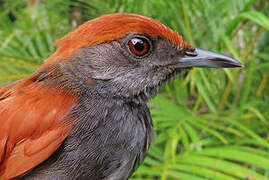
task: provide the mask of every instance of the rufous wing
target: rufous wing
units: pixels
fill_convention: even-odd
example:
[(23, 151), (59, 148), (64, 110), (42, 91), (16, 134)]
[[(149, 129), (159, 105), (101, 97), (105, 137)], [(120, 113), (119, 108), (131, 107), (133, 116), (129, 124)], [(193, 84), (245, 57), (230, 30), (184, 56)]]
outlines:
[(67, 119), (66, 115), (73, 105), (75, 104), (76, 100), (69, 92), (59, 91), (55, 88), (40, 85), (35, 81), (37, 74), (26, 79), (14, 84), (0, 88), (0, 180), (4, 180), (11, 179), (22, 176), (41, 163), (49, 157), (61, 144), (71, 131), (73, 123), (71, 119)]

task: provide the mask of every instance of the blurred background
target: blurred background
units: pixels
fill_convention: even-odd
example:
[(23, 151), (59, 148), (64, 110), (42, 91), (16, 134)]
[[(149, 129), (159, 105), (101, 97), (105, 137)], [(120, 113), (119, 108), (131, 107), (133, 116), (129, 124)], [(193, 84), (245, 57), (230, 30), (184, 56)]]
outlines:
[(246, 67), (239, 69), (194, 69), (172, 81), (149, 104), (158, 136), (143, 164), (131, 179), (134, 180), (269, 180), (269, 174), (269, 18), (269, 0), (264, 0), (0, 0), (0, 86), (30, 75), (57, 47), (53, 47), (53, 42), (84, 22), (104, 14), (119, 12), (135, 13), (154, 18), (178, 32), (190, 43), (194, 46), (219, 52), (232, 56), (244, 63)]

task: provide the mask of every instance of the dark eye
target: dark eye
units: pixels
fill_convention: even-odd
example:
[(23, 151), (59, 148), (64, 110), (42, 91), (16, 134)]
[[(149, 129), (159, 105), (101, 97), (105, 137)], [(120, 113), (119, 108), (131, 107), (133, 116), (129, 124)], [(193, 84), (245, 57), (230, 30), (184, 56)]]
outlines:
[(149, 43), (147, 39), (138, 37), (137, 37), (130, 39), (128, 43), (129, 50), (136, 56), (143, 56), (148, 53), (150, 46), (149, 48)]

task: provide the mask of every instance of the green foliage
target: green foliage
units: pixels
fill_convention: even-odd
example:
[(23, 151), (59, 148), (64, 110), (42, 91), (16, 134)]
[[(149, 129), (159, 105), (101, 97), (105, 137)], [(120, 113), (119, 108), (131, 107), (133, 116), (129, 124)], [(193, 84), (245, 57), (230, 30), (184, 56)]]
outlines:
[(65, 0), (46, 1), (36, 0), (2, 0), (0, 19), (0, 83), (5, 84), (29, 75), (56, 49), (53, 45), (53, 41), (61, 37), (83, 21), (108, 13), (125, 12), (142, 14), (156, 19), (177, 31), (189, 42), (195, 46), (220, 52), (230, 55), (245, 63), (245, 67), (241, 69), (199, 69), (195, 68), (168, 84), (162, 92), (149, 103), (154, 123), (158, 136), (143, 164), (131, 179), (135, 180), (150, 179), (211, 180), (269, 180), (269, 79), (269, 2), (265, 0), (239, 0), (235, 1), (227, 0), (180, 0), (176, 1), (170, 0)]

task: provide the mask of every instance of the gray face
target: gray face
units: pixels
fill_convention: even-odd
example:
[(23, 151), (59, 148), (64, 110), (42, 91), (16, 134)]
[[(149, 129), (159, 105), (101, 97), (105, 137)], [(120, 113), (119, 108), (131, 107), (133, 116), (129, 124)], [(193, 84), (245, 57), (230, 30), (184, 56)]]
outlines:
[[(146, 101), (156, 94), (162, 85), (182, 70), (182, 68), (177, 68), (178, 59), (184, 56), (185, 52), (180, 48), (176, 48), (170, 41), (158, 38), (154, 39), (138, 34), (129, 34), (118, 40), (94, 46), (85, 47), (77, 52), (72, 58), (78, 69), (80, 70), (81, 76), (93, 78), (96, 83), (96, 87), (100, 94), (108, 95), (110, 96), (134, 99), (141, 101)], [(141, 39), (148, 43), (148, 50), (143, 56), (138, 56), (133, 53), (128, 43), (135, 38)]]

